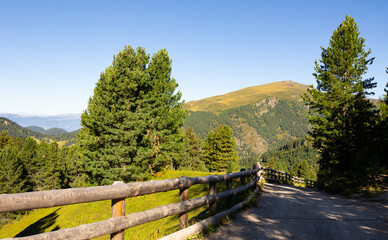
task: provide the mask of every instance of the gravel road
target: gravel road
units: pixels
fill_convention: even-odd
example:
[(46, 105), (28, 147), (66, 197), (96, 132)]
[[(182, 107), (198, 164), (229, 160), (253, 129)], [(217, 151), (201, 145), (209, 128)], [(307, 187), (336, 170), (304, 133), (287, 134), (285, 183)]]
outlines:
[(217, 228), (215, 232), (206, 236), (206, 240), (223, 239), (304, 239), (308, 240), (319, 239), (325, 240), (336, 239), (363, 239), (388, 240), (388, 202), (385, 197), (374, 200), (367, 201), (364, 199), (348, 199), (335, 195), (330, 195), (310, 189), (273, 184), (266, 184), (256, 206), (236, 214), (228, 223)]

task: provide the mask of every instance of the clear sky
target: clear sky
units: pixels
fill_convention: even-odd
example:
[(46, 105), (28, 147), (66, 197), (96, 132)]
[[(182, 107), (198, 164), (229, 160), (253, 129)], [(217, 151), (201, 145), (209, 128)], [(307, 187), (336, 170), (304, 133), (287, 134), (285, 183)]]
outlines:
[(359, 25), (361, 36), (366, 39), (366, 47), (372, 49), (372, 56), (377, 57), (365, 77), (374, 77), (378, 84), (375, 97), (383, 96), (383, 90), (388, 78), (385, 69), (388, 65), (388, 1), (255, 1), (68, 1), (14, 1), (0, 0), (0, 113), (59, 114), (80, 113), (85, 109), (101, 72), (112, 63), (113, 55), (118, 53), (125, 45), (143, 46), (150, 55), (165, 47), (173, 61), (173, 75), (177, 81), (184, 100), (189, 101), (226, 93), (246, 87), (277, 81), (290, 80), (306, 84), (313, 84), (314, 60), (320, 59), (320, 46), (326, 47), (334, 30), (348, 14), (353, 17)]

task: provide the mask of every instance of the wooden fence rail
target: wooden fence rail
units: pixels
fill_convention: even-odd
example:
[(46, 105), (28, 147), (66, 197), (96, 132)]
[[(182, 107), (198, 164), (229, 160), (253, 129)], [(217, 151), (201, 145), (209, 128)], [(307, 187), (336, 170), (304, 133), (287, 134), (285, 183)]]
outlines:
[[(174, 179), (122, 184), (117, 183), (109, 186), (104, 186), (80, 188), (56, 190), (13, 194), (0, 194), (0, 212), (7, 212), (34, 209), (105, 200), (112, 199), (112, 218), (98, 222), (87, 224), (72, 228), (59, 230), (16, 239), (26, 239), (30, 240), (35, 239), (90, 239), (105, 235), (111, 234), (111, 239), (124, 239), (123, 230), (132, 227), (173, 215), (180, 215), (179, 222), (180, 228), (186, 228), (188, 218), (186, 214), (192, 209), (208, 204), (211, 213), (217, 220), (215, 209), (215, 204), (218, 200), (230, 198), (239, 195), (254, 187), (257, 194), (257, 184), (260, 180), (262, 167), (258, 164), (251, 170), (235, 173), (230, 173), (218, 176), (195, 177), (191, 178), (187, 177), (183, 177)], [(127, 215), (124, 214), (124, 202), (125, 198), (132, 197), (173, 190), (180, 189), (180, 202), (170, 204)], [(216, 183), (223, 182), (228, 182), (234, 179), (243, 177), (253, 180), (242, 186), (219, 193), (216, 193)], [(189, 187), (196, 184), (209, 184), (210, 188), (210, 194), (206, 196), (189, 200), (187, 199)], [(227, 210), (236, 209), (237, 205)]]
[(32, 192), (13, 194), (0, 194), (0, 212), (8, 212), (24, 210), (44, 208), (90, 202), (114, 199), (119, 199), (140, 196), (160, 192), (164, 192), (177, 189), (186, 188), (196, 184), (217, 183), (242, 177), (252, 175), (258, 171), (258, 169), (257, 169), (217, 176), (211, 175), (211, 176), (187, 178), (181, 178), (143, 182), (139, 182), (104, 186), (78, 188), (55, 190)]
[(265, 176), (264, 178), (267, 180), (272, 180), (286, 182), (290, 181), (288, 182), (292, 183), (295, 182), (305, 184), (307, 188), (308, 187), (312, 188), (315, 187), (315, 181), (307, 179), (297, 177), (290, 174), (282, 171), (278, 171), (270, 168), (263, 168), (263, 169)]

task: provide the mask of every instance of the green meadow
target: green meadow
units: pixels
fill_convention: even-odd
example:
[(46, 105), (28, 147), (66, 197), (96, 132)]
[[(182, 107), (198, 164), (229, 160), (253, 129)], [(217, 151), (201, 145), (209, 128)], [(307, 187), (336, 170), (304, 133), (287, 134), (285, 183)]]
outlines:
[[(19, 237), (73, 227), (103, 220), (110, 218), (110, 211), (111, 201), (107, 200), (97, 202), (77, 204), (65, 206), (34, 210), (19, 219), (4, 226), (0, 230), (0, 238), (15, 237)], [(178, 230), (178, 215), (165, 218), (125, 230), (125, 239), (156, 239), (174, 232)], [(125, 204), (125, 210), (126, 214), (137, 212), (179, 201), (179, 190), (173, 190), (173, 191), (157, 193), (149, 195), (131, 198), (127, 198)], [(207, 176), (212, 174), (206, 172), (184, 171), (178, 171), (168, 170), (159, 176), (153, 177), (152, 180), (170, 179), (185, 176), (190, 177)], [(189, 225), (206, 218), (209, 216), (206, 205), (189, 211)], [(197, 198), (208, 194), (208, 184), (200, 184), (189, 187), (189, 198)], [(221, 183), (216, 186), (219, 192), (225, 190), (225, 183)], [(224, 207), (225, 203), (221, 201), (217, 206), (220, 212)], [(99, 239), (109, 239), (109, 235), (98, 238)], [(240, 183), (236, 180), (232, 185), (236, 186)], [(217, 176), (225, 173), (211, 173)]]

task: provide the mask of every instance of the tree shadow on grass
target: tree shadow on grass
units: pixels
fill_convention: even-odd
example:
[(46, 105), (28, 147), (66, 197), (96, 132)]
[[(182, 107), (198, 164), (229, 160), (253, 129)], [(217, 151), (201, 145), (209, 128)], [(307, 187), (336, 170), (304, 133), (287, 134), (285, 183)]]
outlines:
[[(42, 233), (47, 229), (55, 224), (55, 222), (59, 215), (58, 216), (57, 211), (61, 208), (58, 208), (58, 209), (44, 217), (33, 223), (27, 227), (15, 236), (16, 237), (21, 237), (33, 235), (37, 234)], [(50, 231), (60, 230), (59, 229), (59, 227), (57, 225), (56, 227)]]

